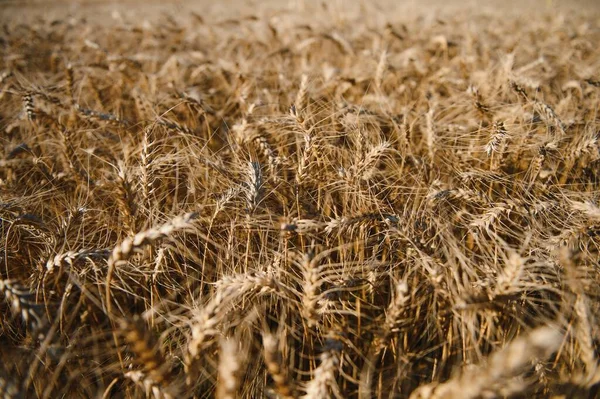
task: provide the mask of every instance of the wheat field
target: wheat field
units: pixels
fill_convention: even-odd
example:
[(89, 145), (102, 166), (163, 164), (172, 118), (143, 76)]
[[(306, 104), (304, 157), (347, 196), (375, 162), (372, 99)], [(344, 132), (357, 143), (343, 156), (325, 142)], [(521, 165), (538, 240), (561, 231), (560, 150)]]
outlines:
[(143, 5), (88, 2), (79, 7), (65, 3), (6, 3), (0, 38), (0, 129), (2, 140), (0, 176), (0, 398), (423, 398), (592, 398), (599, 394), (600, 176), (600, 11), (590, 3), (537, 2), (517, 8), (441, 6), (389, 2), (230, 2), (210, 4), (206, 2)]

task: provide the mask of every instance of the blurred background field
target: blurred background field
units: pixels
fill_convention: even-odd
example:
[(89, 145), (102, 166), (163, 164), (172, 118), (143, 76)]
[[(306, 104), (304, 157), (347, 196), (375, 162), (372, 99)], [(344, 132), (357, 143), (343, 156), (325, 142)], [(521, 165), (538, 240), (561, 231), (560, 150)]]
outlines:
[(286, 11), (300, 12), (326, 8), (339, 15), (353, 14), (360, 11), (381, 11), (388, 18), (405, 18), (424, 13), (461, 13), (500, 12), (510, 14), (530, 13), (534, 14), (558, 12), (572, 10), (600, 10), (600, 1), (592, 0), (505, 0), (459, 0), (455, 1), (433, 0), (409, 0), (403, 1), (381, 0), (370, 1), (346, 0), (329, 1), (309, 0), (232, 0), (212, 1), (204, 0), (144, 1), (132, 0), (114, 1), (98, 0), (76, 1), (48, 0), (0, 0), (2, 11), (0, 18), (15, 20), (25, 20), (41, 16), (56, 18), (72, 15), (87, 16), (97, 21), (108, 22), (117, 18), (116, 12), (127, 18), (156, 18), (166, 14), (184, 18), (191, 11), (210, 17), (232, 17), (242, 14), (270, 13)]

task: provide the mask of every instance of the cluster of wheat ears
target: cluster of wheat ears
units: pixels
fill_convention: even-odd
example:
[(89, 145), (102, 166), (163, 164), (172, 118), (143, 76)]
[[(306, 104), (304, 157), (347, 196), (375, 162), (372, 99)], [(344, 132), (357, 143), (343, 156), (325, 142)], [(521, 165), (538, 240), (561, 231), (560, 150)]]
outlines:
[[(210, 398), (392, 398), (595, 397), (600, 382), (598, 317), (600, 220), (599, 181), (600, 28), (591, 15), (568, 14), (503, 17), (496, 15), (406, 18), (401, 22), (367, 24), (361, 20), (284, 13), (211, 20), (192, 13), (181, 20), (163, 15), (154, 22), (111, 21), (110, 26), (76, 17), (4, 24), (0, 40), (1, 217), (0, 316), (0, 396), (4, 398)], [(324, 4), (310, 14), (328, 13)]]

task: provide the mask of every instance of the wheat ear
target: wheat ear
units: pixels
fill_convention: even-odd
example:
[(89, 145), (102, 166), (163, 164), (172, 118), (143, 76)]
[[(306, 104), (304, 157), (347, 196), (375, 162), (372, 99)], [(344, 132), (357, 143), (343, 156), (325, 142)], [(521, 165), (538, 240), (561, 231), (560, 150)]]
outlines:
[(265, 364), (270, 375), (275, 383), (275, 388), (278, 395), (284, 399), (296, 399), (297, 397), (292, 383), (287, 375), (287, 371), (282, 363), (281, 355), (277, 348), (278, 342), (274, 336), (270, 334), (263, 334), (263, 350)]
[(313, 372), (313, 379), (306, 384), (305, 389), (305, 395), (301, 398), (306, 399), (321, 399), (331, 397), (330, 389), (337, 398), (341, 397), (336, 378), (337, 372), (340, 362), (340, 358), (342, 346), (341, 342), (333, 338), (328, 338), (325, 343), (325, 349), (320, 356), (320, 364)]
[(233, 399), (238, 397), (237, 393), (240, 385), (240, 376), (244, 361), (243, 356), (240, 352), (240, 343), (230, 337), (229, 339), (222, 339), (220, 345), (220, 352), (218, 368), (218, 376), (216, 396), (217, 399)]
[(43, 311), (42, 306), (35, 302), (35, 294), (15, 280), (6, 279), (4, 280), (0, 280), (0, 290), (10, 304), (13, 312), (20, 314), (23, 319), (31, 329), (32, 331), (40, 334), (39, 338), (44, 337), (41, 330), (47, 323)]
[(135, 356), (135, 360), (138, 365), (142, 367), (147, 378), (153, 385), (164, 385), (168, 383), (170, 378), (170, 371), (169, 364), (165, 359), (153, 337), (144, 324), (142, 319), (136, 315), (132, 321), (122, 321), (120, 328), (126, 342)]
[(192, 220), (196, 217), (196, 213), (188, 213), (181, 216), (179, 216), (156, 228), (152, 228), (138, 233), (135, 236), (126, 238), (123, 242), (114, 248), (108, 260), (108, 268), (105, 286), (106, 310), (110, 316), (112, 310), (111, 301), (111, 283), (115, 268), (126, 263), (131, 256), (145, 246), (153, 243), (160, 239), (170, 236), (174, 232), (190, 228)]
[(487, 363), (481, 366), (472, 368), (446, 382), (439, 384), (434, 383), (420, 387), (410, 395), (410, 399), (437, 399), (445, 398), (467, 399), (474, 398), (506, 396), (520, 392), (525, 388), (524, 383), (514, 381), (514, 378), (519, 376), (530, 366), (535, 359), (545, 360), (560, 347), (563, 337), (562, 333), (551, 327), (540, 327), (514, 340), (501, 350), (491, 355)]

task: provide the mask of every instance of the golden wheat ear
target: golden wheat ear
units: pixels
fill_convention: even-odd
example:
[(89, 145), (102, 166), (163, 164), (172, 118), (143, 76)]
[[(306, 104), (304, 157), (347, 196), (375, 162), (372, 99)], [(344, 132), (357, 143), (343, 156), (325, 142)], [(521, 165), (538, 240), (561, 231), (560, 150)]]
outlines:
[(318, 367), (313, 370), (313, 377), (304, 387), (305, 395), (302, 396), (303, 399), (313, 399), (330, 397), (330, 391), (337, 397), (341, 397), (341, 393), (337, 379), (343, 346), (342, 342), (337, 339), (332, 335), (324, 341), (323, 351), (319, 356), (320, 363)]
[(0, 397), (4, 399), (24, 399), (25, 397), (21, 390), (15, 382), (7, 375), (0, 374)]
[(281, 354), (278, 349), (278, 341), (273, 335), (265, 333), (263, 336), (263, 353), (265, 364), (269, 373), (269, 374), (275, 383), (275, 391), (282, 399), (295, 399), (298, 397), (293, 384), (288, 375), (286, 368), (283, 363)]
[(527, 390), (526, 380), (517, 378), (533, 366), (533, 362), (537, 360), (544, 361), (559, 349), (563, 341), (563, 334), (554, 327), (541, 327), (531, 331), (527, 334), (517, 338), (511, 342), (504, 348), (492, 354), (484, 364), (467, 369), (457, 376), (441, 384), (435, 383), (420, 387), (411, 394), (410, 399), (462, 398), (466, 399), (487, 396), (494, 397), (518, 394)]
[(137, 314), (131, 321), (122, 321), (120, 324), (120, 334), (124, 339), (134, 356), (134, 361), (142, 370), (147, 380), (150, 384), (162, 387), (167, 386), (171, 379), (171, 366), (161, 352), (160, 345), (153, 336), (151, 331), (149, 331), (145, 323)]
[(112, 277), (115, 271), (115, 268), (126, 263), (135, 253), (140, 251), (144, 247), (169, 236), (175, 232), (191, 228), (192, 222), (196, 217), (197, 213), (187, 213), (173, 219), (158, 227), (149, 229), (138, 233), (132, 237), (126, 239), (114, 248), (108, 260), (108, 269), (106, 277), (105, 292), (106, 309), (109, 316), (112, 310), (111, 293), (111, 287)]
[(239, 397), (239, 390), (241, 385), (241, 381), (246, 361), (246, 355), (242, 350), (241, 343), (233, 338), (225, 338), (220, 340), (220, 348), (218, 370), (218, 376), (216, 394), (216, 399), (234, 399)]
[(36, 302), (35, 294), (15, 280), (0, 280), (0, 290), (11, 306), (12, 311), (16, 314), (20, 314), (22, 318), (33, 335), (39, 338), (43, 338), (45, 334), (45, 329), (48, 325), (48, 321), (46, 317), (44, 306)]

